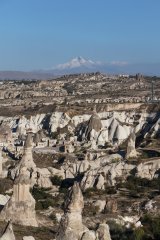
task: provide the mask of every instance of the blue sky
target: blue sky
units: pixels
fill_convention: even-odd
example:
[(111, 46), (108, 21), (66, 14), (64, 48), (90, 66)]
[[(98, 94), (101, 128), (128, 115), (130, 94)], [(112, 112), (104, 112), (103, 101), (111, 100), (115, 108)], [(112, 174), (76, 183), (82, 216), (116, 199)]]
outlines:
[(29, 70), (50, 68), (60, 63), (65, 62), (78, 55), (97, 61), (107, 62), (116, 61), (126, 61), (130, 63), (160, 63), (160, 20), (159, 16), (160, 6), (160, 0), (0, 0), (0, 70)]

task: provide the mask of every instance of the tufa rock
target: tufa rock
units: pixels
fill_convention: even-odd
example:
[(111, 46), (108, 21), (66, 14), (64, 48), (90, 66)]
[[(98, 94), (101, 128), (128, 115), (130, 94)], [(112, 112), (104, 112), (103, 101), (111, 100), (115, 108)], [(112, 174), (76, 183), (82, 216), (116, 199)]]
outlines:
[(84, 206), (83, 197), (81, 190), (78, 183), (76, 181), (73, 186), (69, 192), (68, 196), (64, 204), (64, 215), (61, 220), (58, 232), (56, 238), (56, 240), (80, 240), (84, 232), (88, 230), (83, 224), (82, 221), (82, 210)]
[(128, 159), (132, 158), (136, 158), (138, 155), (138, 154), (135, 147), (136, 136), (134, 131), (132, 131), (130, 135), (128, 140), (127, 149), (126, 158)]
[(29, 226), (33, 226), (37, 227), (38, 225), (36, 218), (35, 207), (35, 201), (30, 192), (30, 180), (27, 174), (26, 175), (27, 169), (25, 168), (26, 167), (22, 168), (19, 175), (16, 179), (13, 188), (13, 194), (7, 203), (4, 207), (1, 212), (0, 219), (7, 221), (11, 219), (13, 223), (15, 223), (21, 225)]
[(99, 240), (111, 240), (111, 238), (109, 230), (109, 226), (108, 225), (104, 223), (105, 224), (100, 224), (96, 232), (96, 239)]
[(86, 130), (86, 134), (85, 135), (87, 139), (90, 139), (90, 135), (92, 131), (93, 130), (98, 133), (102, 129), (102, 125), (101, 120), (97, 113), (94, 113), (89, 120), (88, 125)]

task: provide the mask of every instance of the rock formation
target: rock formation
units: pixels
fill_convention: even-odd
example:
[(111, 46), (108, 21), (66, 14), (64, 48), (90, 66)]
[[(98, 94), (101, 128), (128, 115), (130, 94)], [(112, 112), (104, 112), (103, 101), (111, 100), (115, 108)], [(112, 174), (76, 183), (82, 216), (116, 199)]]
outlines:
[(132, 131), (130, 135), (128, 140), (127, 149), (126, 158), (128, 159), (132, 158), (136, 158), (138, 155), (138, 154), (135, 147), (136, 136), (134, 131)]
[(89, 231), (89, 229), (83, 225), (82, 220), (82, 211), (84, 206), (83, 197), (81, 190), (79, 186), (79, 183), (75, 182), (73, 186), (69, 192), (68, 196), (64, 204), (64, 215), (61, 220), (58, 232), (56, 238), (56, 240), (104, 240), (111, 240), (109, 230), (109, 228), (107, 224), (100, 224), (96, 232), (92, 231)]
[(108, 225), (104, 223), (105, 224), (100, 224), (96, 232), (96, 239), (99, 240), (111, 240), (109, 229), (109, 226)]
[(101, 173), (98, 177), (96, 187), (98, 189), (104, 189), (105, 188), (104, 185), (105, 181), (103, 176), (102, 175)]
[(93, 115), (90, 118), (88, 122), (88, 125), (87, 126), (85, 135), (88, 140), (91, 140), (91, 138), (94, 138), (94, 134), (98, 133), (102, 129), (102, 125), (101, 120), (98, 114), (94, 111)]
[(0, 143), (3, 143), (3, 147), (7, 142), (11, 142), (12, 140), (12, 132), (9, 126), (7, 125), (9, 124), (4, 124), (0, 125)]
[(33, 138), (33, 142), (34, 142), (37, 147), (38, 145), (38, 144), (41, 140), (40, 135), (39, 137), (39, 133), (35, 133), (34, 137)]
[(68, 197), (65, 202), (64, 205), (64, 215), (62, 218), (58, 232), (56, 238), (56, 240), (80, 240), (82, 236), (82, 235), (87, 229), (82, 223), (82, 210), (84, 206), (83, 197), (81, 190), (78, 183), (76, 182), (75, 182), (72, 188), (69, 192)]
[[(28, 177), (30, 177), (35, 169), (36, 169), (36, 166), (33, 160), (32, 151), (33, 146), (32, 135), (30, 134), (28, 134), (25, 142), (24, 148), (24, 152), (22, 158), (18, 164), (10, 171), (11, 178), (14, 180), (19, 175), (21, 168), (24, 168), (25, 167), (27, 171)], [(35, 183), (35, 181), (32, 182)]]
[(106, 213), (113, 213), (117, 212), (117, 200), (115, 198), (109, 197), (111, 198), (106, 199), (106, 203), (105, 210)]
[(21, 166), (24, 167), (24, 166), (28, 168), (35, 168), (36, 166), (34, 162), (33, 161), (32, 151), (33, 145), (32, 135), (30, 134), (28, 134), (25, 142), (24, 149), (24, 154), (21, 161)]
[(50, 188), (52, 187), (52, 183), (50, 179), (51, 175), (50, 171), (46, 168), (37, 168), (37, 176), (36, 183), (37, 183), (39, 187), (46, 188)]
[(15, 240), (15, 236), (13, 230), (11, 222), (8, 222), (3, 234), (2, 235), (0, 238), (0, 240)]
[(23, 167), (20, 172), (19, 176), (16, 179), (14, 183), (13, 190), (13, 194), (9, 201), (7, 203), (2, 210), (0, 217), (0, 219), (7, 221), (11, 219), (13, 223), (29, 226), (38, 226), (37, 219), (36, 221), (35, 205), (35, 201), (30, 192), (30, 179), (26, 173), (27, 172), (27, 168)]

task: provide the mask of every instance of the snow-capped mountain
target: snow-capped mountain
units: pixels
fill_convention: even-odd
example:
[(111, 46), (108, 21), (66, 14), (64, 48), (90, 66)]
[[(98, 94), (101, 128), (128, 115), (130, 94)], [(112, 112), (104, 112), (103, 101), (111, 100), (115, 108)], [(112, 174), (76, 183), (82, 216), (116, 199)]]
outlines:
[(58, 65), (54, 68), (52, 69), (57, 70), (64, 70), (78, 68), (84, 67), (91, 68), (95, 66), (96, 64), (97, 66), (97, 62), (95, 62), (91, 60), (86, 59), (82, 57), (77, 57), (75, 58), (74, 58), (70, 61), (63, 64), (60, 64)]
[(57, 74), (67, 74), (80, 73), (95, 72), (99, 71), (100, 72), (109, 73), (122, 72), (118, 70), (120, 70), (127, 65), (127, 63), (123, 61), (116, 61), (101, 63), (103, 62), (93, 61), (89, 59), (86, 59), (82, 57), (77, 57), (63, 64), (60, 64), (53, 68), (52, 69), (53, 72)]
[(122, 60), (107, 61), (103, 62), (95, 61), (81, 57), (76, 57), (67, 62), (56, 66), (43, 72), (53, 74), (56, 76), (58, 75), (71, 74), (85, 73), (94, 72), (100, 72), (110, 74), (135, 74), (139, 72), (146, 75), (151, 75), (155, 74), (160, 75), (160, 64), (136, 64), (132, 63), (132, 64)]

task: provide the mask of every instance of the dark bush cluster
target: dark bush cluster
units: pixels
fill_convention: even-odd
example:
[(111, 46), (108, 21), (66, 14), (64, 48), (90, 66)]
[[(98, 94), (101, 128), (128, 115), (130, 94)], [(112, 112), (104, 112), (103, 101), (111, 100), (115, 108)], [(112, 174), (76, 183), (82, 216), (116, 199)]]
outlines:
[(13, 187), (13, 181), (8, 178), (3, 178), (5, 179), (0, 179), (0, 194), (6, 194), (4, 193)]
[(126, 229), (125, 227), (118, 224), (112, 221), (108, 223), (110, 227), (111, 236), (112, 240), (120, 240), (118, 239), (125, 240), (156, 240), (160, 239), (160, 216), (154, 217), (153, 217), (149, 215), (145, 215), (141, 220), (143, 227), (135, 228), (137, 229)]
[(126, 182), (122, 182), (117, 185), (118, 188), (128, 188), (126, 189), (130, 190), (131, 195), (136, 196), (137, 193), (144, 193), (145, 191), (149, 191), (154, 189), (159, 190), (160, 190), (160, 178), (153, 179), (151, 180), (144, 178), (133, 176), (132, 175), (127, 178)]
[(50, 178), (53, 185), (60, 186), (61, 186), (62, 181), (62, 177), (60, 176), (54, 175), (54, 176)]
[(53, 199), (53, 196), (46, 191), (50, 190), (48, 189), (41, 188), (35, 187), (34, 186), (31, 192), (33, 196), (36, 201), (36, 210), (40, 210), (47, 209), (50, 207), (48, 206), (55, 207), (56, 207), (58, 203), (54, 197)]

